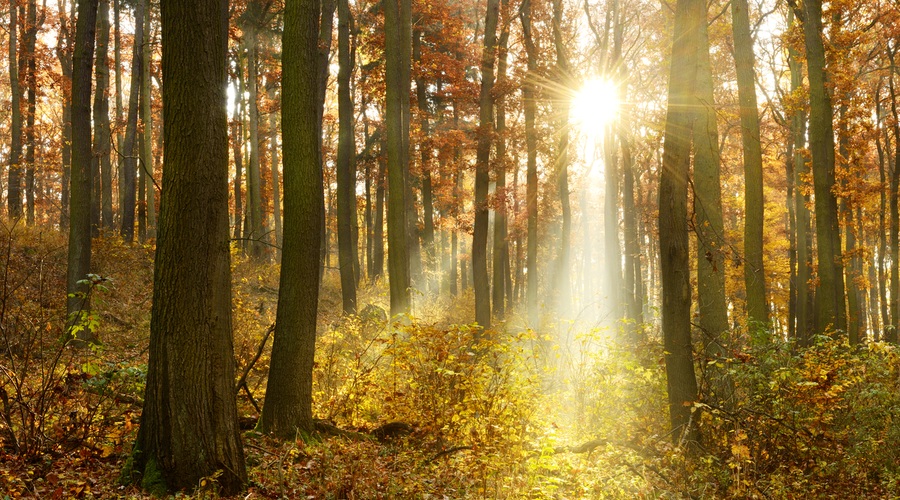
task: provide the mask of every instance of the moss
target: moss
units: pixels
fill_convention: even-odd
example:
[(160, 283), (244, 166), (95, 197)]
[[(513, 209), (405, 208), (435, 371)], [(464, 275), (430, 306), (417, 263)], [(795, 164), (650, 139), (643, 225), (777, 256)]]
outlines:
[(168, 490), (160, 468), (159, 468), (156, 460), (151, 458), (145, 464), (141, 481), (141, 488), (156, 497), (163, 497), (168, 494)]

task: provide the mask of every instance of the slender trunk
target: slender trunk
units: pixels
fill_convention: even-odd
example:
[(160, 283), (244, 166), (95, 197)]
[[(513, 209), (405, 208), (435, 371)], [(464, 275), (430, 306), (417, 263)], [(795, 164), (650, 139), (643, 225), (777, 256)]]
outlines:
[[(281, 257), (281, 249), (283, 241), (283, 234), (281, 200), (280, 161), (279, 156), (280, 147), (278, 141), (278, 132), (277, 113), (271, 111), (269, 115), (271, 167), (272, 191), (272, 205), (275, 235), (276, 255), (276, 261), (280, 263)], [(275, 106), (276, 100), (276, 94), (275, 85), (273, 84), (268, 87), (268, 97), (270, 102)]]
[(146, 238), (156, 238), (156, 218), (154, 169), (152, 147), (153, 142), (152, 133), (151, 88), (151, 53), (152, 53), (150, 0), (143, 0), (145, 13), (143, 25), (142, 66), (141, 99), (140, 104), (143, 129), (141, 156), (141, 174), (144, 178), (146, 207)]
[(370, 281), (374, 283), (384, 272), (384, 231), (385, 193), (387, 178), (387, 170), (385, 154), (383, 150), (384, 146), (382, 143), (382, 152), (378, 156), (378, 165), (376, 177), (375, 198), (375, 212), (373, 226), (373, 267), (370, 276)]
[(25, 58), (27, 62), (26, 72), (27, 100), (27, 109), (25, 135), (26, 152), (25, 157), (25, 167), (26, 221), (28, 225), (34, 225), (35, 221), (35, 124), (37, 81), (37, 68), (35, 51), (38, 26), (43, 23), (44, 13), (38, 21), (36, 0), (28, 0), (25, 39)]
[(109, 0), (100, 0), (98, 14), (97, 38), (95, 68), (96, 78), (96, 89), (93, 106), (94, 138), (92, 165), (93, 178), (92, 218), (92, 232), (95, 236), (99, 235), (101, 228), (113, 230), (111, 192), (111, 155), (109, 108), (108, 94), (109, 89), (108, 49), (110, 32), (109, 13)]
[[(233, 189), (234, 207), (234, 217), (233, 240), (240, 240), (243, 236), (243, 228), (242, 224), (244, 213), (242, 195), (243, 145), (243, 84), (240, 48), (234, 58), (236, 67), (237, 77), (235, 82), (236, 88), (234, 99), (234, 114), (231, 125), (232, 129), (232, 145), (235, 173)], [(240, 247), (246, 247), (242, 241)]]
[(118, 176), (119, 184), (117, 199), (119, 210), (118, 218), (122, 216), (121, 211), (124, 204), (123, 202), (124, 190), (121, 185), (124, 180), (123, 170), (124, 166), (123, 150), (124, 144), (124, 135), (123, 131), (124, 123), (124, 108), (123, 103), (122, 80), (121, 41), (120, 18), (120, 0), (113, 0), (114, 28), (115, 33), (114, 38), (115, 89), (116, 93), (115, 102), (116, 156), (116, 175)]
[(348, 314), (354, 314), (357, 308), (356, 283), (353, 261), (352, 219), (356, 218), (356, 178), (355, 160), (356, 150), (353, 117), (353, 103), (351, 98), (350, 85), (355, 55), (352, 51), (350, 41), (350, 33), (352, 29), (352, 19), (348, 0), (338, 0), (338, 55), (339, 63), (338, 86), (339, 126), (339, 138), (337, 156), (337, 216), (340, 278), (343, 307), (343, 311)]
[[(508, 193), (506, 187), (506, 169), (507, 163), (506, 138), (506, 111), (505, 96), (501, 94), (496, 97), (495, 107), (496, 117), (496, 190), (497, 201), (495, 211), (493, 261), (492, 269), (493, 273), (493, 281), (492, 298), (494, 315), (498, 318), (503, 319), (506, 312), (506, 295), (511, 292), (508, 286), (509, 277), (508, 210)], [(509, 6), (509, 0), (502, 0), (503, 28), (499, 38), (498, 49), (497, 86), (502, 89), (508, 80), (507, 74), (508, 58), (508, 43), (510, 31)]]
[(60, 24), (56, 51), (63, 76), (63, 82), (61, 91), (63, 104), (61, 158), (62, 162), (61, 199), (61, 208), (59, 221), (61, 230), (67, 230), (69, 223), (69, 191), (71, 159), (72, 115), (71, 87), (72, 75), (72, 56), (70, 52), (72, 41), (70, 29), (71, 18), (67, 15), (67, 6), (65, 0), (59, 0), (57, 5), (60, 18)]
[(249, 242), (250, 256), (254, 259), (262, 259), (266, 257), (264, 244), (266, 236), (263, 225), (261, 176), (260, 171), (259, 134), (258, 83), (258, 58), (257, 31), (263, 14), (260, 0), (250, 2), (250, 8), (256, 7), (257, 15), (246, 24), (244, 41), (247, 53), (247, 77), (249, 124), (249, 163), (247, 169), (247, 206), (249, 229)]
[(19, 56), (17, 48), (18, 16), (19, 9), (15, 6), (18, 2), (10, 0), (9, 48), (9, 69), (11, 104), (11, 139), (7, 190), (8, 214), (11, 219), (22, 217), (21, 169), (22, 151), (22, 120), (20, 75), (19, 68)]
[(537, 241), (538, 220), (537, 151), (537, 139), (535, 125), (536, 110), (535, 81), (534, 73), (537, 69), (537, 51), (532, 36), (532, 11), (531, 0), (524, 0), (520, 13), (527, 56), (527, 73), (523, 88), (525, 132), (527, 155), (526, 187), (527, 237), (526, 265), (527, 269), (526, 305), (529, 326), (537, 327), (539, 319), (538, 300)]
[[(121, 187), (124, 191), (123, 200), (121, 234), (128, 243), (133, 242), (135, 227), (137, 156), (138, 152), (136, 148), (137, 126), (141, 79), (142, 75), (141, 58), (141, 53), (143, 42), (143, 30), (138, 28), (135, 32), (132, 56), (132, 69), (126, 131), (121, 153), (124, 157)], [(135, 26), (142, 26), (144, 11), (142, 3), (138, 3), (135, 9)]]
[[(425, 249), (424, 269), (425, 287), (430, 294), (438, 294), (435, 265), (436, 264), (434, 216), (434, 205), (431, 166), (432, 149), (430, 116), (431, 112), (428, 102), (428, 93), (422, 73), (418, 72), (416, 79), (416, 89), (417, 105), (421, 118), (420, 124), (422, 139), (419, 145), (421, 169), (423, 216), (423, 227), (422, 238)], [(422, 60), (422, 30), (416, 30), (413, 39), (413, 59), (418, 62)]]
[[(554, 281), (554, 286), (556, 293), (556, 311), (560, 318), (569, 318), (571, 310), (571, 286), (569, 272), (570, 267), (571, 213), (568, 179), (569, 147), (569, 100), (564, 98), (558, 101), (558, 121), (557, 125), (559, 137), (556, 154), (557, 160), (555, 175), (556, 179), (557, 194), (560, 202), (562, 218), (560, 232), (559, 252), (557, 258)], [(553, 10), (552, 27), (556, 56), (557, 82), (566, 87), (571, 87), (571, 75), (562, 32), (563, 0), (553, 0)]]

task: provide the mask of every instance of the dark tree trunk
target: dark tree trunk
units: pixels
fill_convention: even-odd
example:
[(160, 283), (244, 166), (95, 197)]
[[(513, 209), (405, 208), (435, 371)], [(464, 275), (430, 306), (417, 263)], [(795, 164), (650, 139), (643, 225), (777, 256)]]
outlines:
[(91, 342), (95, 341), (94, 333), (87, 327), (85, 320), (90, 308), (90, 285), (86, 282), (91, 264), (91, 198), (92, 194), (91, 163), (91, 79), (95, 34), (95, 27), (98, 5), (97, 0), (80, 0), (78, 4), (78, 15), (73, 63), (72, 100), (72, 167), (69, 211), (70, 215), (67, 280), (67, 331), (81, 340)]
[[(497, 95), (495, 108), (496, 118), (496, 190), (497, 200), (495, 212), (493, 262), (492, 268), (493, 274), (493, 285), (492, 292), (493, 312), (496, 317), (503, 319), (506, 313), (506, 295), (512, 292), (507, 285), (510, 278), (509, 269), (508, 220), (508, 194), (506, 188), (506, 168), (507, 162), (506, 139), (506, 116), (505, 95)], [(509, 16), (509, 0), (502, 0), (503, 25), (498, 44), (497, 84), (502, 89), (507, 82), (508, 46), (510, 21)]]
[[(11, 104), (11, 139), (9, 163), (7, 193), (8, 214), (11, 219), (22, 217), (21, 167), (22, 153), (22, 115), (21, 104), (22, 94), (20, 82), (19, 59), (20, 55), (17, 50), (18, 16), (19, 9), (14, 5), (18, 2), (10, 2), (9, 44), (9, 69)], [(93, 48), (93, 39), (90, 44)]]
[(37, 6), (35, 0), (28, 0), (27, 6), (25, 38), (25, 50), (24, 57), (27, 62), (25, 79), (27, 87), (27, 107), (25, 137), (26, 150), (25, 159), (25, 167), (26, 221), (28, 225), (35, 225), (35, 126), (37, 79), (37, 64), (35, 52), (38, 27), (43, 23), (45, 11), (39, 21), (37, 17)]
[(71, 160), (72, 116), (72, 55), (70, 51), (72, 47), (72, 37), (70, 29), (70, 24), (74, 18), (67, 15), (67, 6), (65, 0), (60, 0), (57, 5), (60, 18), (60, 24), (56, 51), (64, 79), (63, 87), (61, 91), (63, 100), (62, 139), (61, 150), (62, 168), (61, 193), (60, 230), (67, 230), (69, 225), (69, 192)]
[[(528, 322), (532, 327), (537, 327), (539, 319), (538, 300), (537, 243), (538, 216), (537, 155), (537, 137), (535, 127), (536, 110), (534, 77), (526, 77), (523, 89), (525, 132), (527, 155), (526, 186), (527, 238), (526, 264), (527, 270), (526, 303)], [(527, 72), (532, 75), (537, 69), (537, 50), (534, 43), (532, 33), (532, 11), (531, 0), (524, 0), (520, 13), (527, 56)]]
[(235, 495), (246, 487), (247, 478), (237, 418), (232, 333), (230, 250), (228, 242), (228, 145), (226, 109), (227, 3), (217, 0), (162, 0), (162, 73), (165, 144), (160, 223), (156, 254), (147, 381), (141, 423), (133, 454), (132, 479), (156, 495), (197, 487), (201, 479), (216, 475), (220, 495)]
[(283, 39), (282, 109), (284, 182), (284, 243), (277, 313), (270, 372), (259, 426), (262, 431), (284, 438), (294, 438), (298, 432), (312, 432), (312, 381), (320, 275), (319, 270), (324, 201), (318, 104), (320, 82), (316, 69), (320, 11), (317, 3), (288, 0), (285, 5)]
[(475, 182), (474, 204), (475, 210), (472, 246), (472, 259), (475, 299), (475, 320), (482, 328), (487, 329), (491, 327), (490, 294), (490, 285), (487, 264), (487, 240), (489, 225), (487, 198), (489, 185), (490, 154), (493, 131), (493, 100), (494, 68), (496, 56), (496, 36), (499, 14), (499, 0), (488, 0), (485, 21), (485, 29), (481, 64), (480, 113), (480, 123), (478, 131)]
[(339, 63), (338, 86), (339, 126), (339, 138), (337, 156), (337, 221), (338, 251), (343, 311), (349, 314), (355, 314), (357, 307), (356, 281), (353, 263), (354, 258), (352, 233), (353, 221), (356, 217), (356, 190), (355, 159), (356, 151), (353, 116), (354, 112), (350, 86), (355, 56), (351, 49), (350, 34), (352, 27), (352, 19), (348, 0), (338, 0), (338, 55)]
[(691, 438), (696, 438), (696, 423), (692, 418), (692, 405), (698, 394), (691, 341), (691, 296), (687, 202), (691, 144), (689, 131), (692, 127), (692, 97), (696, 88), (699, 33), (701, 23), (705, 25), (705, 18), (696, 16), (699, 11), (705, 11), (705, 0), (678, 0), (675, 16), (674, 35), (670, 72), (668, 104), (659, 190), (659, 236), (662, 285), (662, 330), (664, 341), (670, 416), (674, 441), (679, 442), (684, 434)]

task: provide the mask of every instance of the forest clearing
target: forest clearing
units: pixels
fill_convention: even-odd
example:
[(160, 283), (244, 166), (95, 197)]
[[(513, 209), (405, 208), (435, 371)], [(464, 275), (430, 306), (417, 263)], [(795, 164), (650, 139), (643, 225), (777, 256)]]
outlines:
[(900, 498), (900, 351), (900, 119), (897, 92), (900, 10), (896, 2), (827, 0), (201, 0), (11, 0), (0, 7), (0, 149), (0, 498), (710, 498)]

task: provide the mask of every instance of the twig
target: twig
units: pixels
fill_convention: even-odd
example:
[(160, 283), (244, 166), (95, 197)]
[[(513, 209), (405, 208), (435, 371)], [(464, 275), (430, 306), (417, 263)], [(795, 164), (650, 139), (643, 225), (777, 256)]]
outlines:
[[(250, 371), (258, 360), (259, 360), (263, 353), (268, 339), (274, 331), (275, 323), (272, 323), (267, 329), (257, 351), (256, 355), (246, 367), (235, 387), (235, 395), (240, 391), (242, 385), (246, 387), (246, 380)], [(253, 399), (251, 395), (251, 401)], [(248, 392), (249, 394), (249, 387)]]

